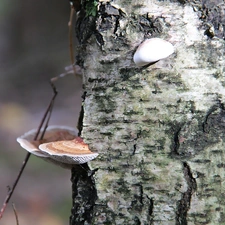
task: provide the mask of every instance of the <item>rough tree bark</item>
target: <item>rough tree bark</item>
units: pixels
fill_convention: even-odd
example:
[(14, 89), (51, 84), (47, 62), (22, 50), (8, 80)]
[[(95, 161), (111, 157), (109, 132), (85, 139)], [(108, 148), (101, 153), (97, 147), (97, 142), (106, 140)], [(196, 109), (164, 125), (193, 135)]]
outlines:
[[(225, 162), (224, 146), (225, 110), (224, 101), (225, 95), (224, 58), (224, 13), (225, 5), (222, 0), (182, 0), (178, 1), (140, 0), (121, 0), (105, 1), (83, 0), (77, 24), (78, 37), (80, 44), (78, 62), (84, 70), (83, 82), (84, 86), (83, 107), (79, 124), (82, 136), (92, 151), (97, 151), (101, 155), (91, 163), (91, 167), (97, 170), (91, 172), (87, 165), (80, 169), (74, 168), (72, 172), (73, 192), (73, 205), (71, 220), (71, 224), (121, 224), (125, 225), (152, 224), (178, 225), (193, 224), (225, 224), (225, 195), (224, 188)], [(176, 51), (173, 55), (146, 68), (139, 68), (134, 65), (132, 58), (134, 52), (137, 47), (144, 39), (151, 37), (159, 37), (171, 42), (175, 47)]]

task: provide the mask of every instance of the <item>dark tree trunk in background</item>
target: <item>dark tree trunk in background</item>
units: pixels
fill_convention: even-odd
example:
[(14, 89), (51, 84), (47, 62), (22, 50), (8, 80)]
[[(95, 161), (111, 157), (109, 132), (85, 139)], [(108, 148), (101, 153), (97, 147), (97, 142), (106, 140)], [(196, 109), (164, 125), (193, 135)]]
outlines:
[[(225, 204), (224, 191), (225, 143), (225, 113), (224, 100), (225, 96), (224, 55), (224, 26), (223, 22), (225, 5), (223, 1), (173, 1), (143, 0), (137, 1), (117, 0), (109, 2), (102, 1), (97, 4), (93, 0), (83, 1), (77, 24), (78, 39), (80, 43), (79, 47), (78, 62), (83, 69), (84, 98), (82, 120), (80, 124), (81, 135), (89, 145), (91, 150), (100, 153), (99, 157), (90, 163), (92, 169), (98, 169), (95, 173), (90, 171), (85, 164), (86, 169), (72, 170), (73, 194), (74, 207), (72, 211), (71, 224), (116, 224), (120, 225), (147, 224), (183, 225), (188, 224), (225, 224), (224, 208)], [(176, 50), (173, 55), (146, 68), (139, 68), (134, 65), (132, 58), (136, 48), (145, 38), (158, 37), (173, 43)]]

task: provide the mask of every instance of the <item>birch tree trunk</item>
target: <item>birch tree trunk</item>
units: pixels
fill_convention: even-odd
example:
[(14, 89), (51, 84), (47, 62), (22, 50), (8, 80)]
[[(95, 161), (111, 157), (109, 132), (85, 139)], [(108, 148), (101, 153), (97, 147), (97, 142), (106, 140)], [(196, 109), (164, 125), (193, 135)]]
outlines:
[[(89, 145), (91, 150), (100, 153), (99, 157), (91, 163), (91, 168), (97, 170), (90, 172), (86, 164), (82, 169), (74, 168), (72, 172), (73, 192), (74, 205), (72, 211), (71, 224), (115, 224), (119, 225), (160, 224), (166, 225), (219, 224), (225, 224), (225, 192), (224, 171), (225, 109), (224, 105), (225, 91), (224, 65), (225, 61), (224, 52), (223, 27), (224, 5), (223, 1), (191, 1), (125, 0), (101, 1), (97, 3), (93, 0), (87, 0), (82, 3), (79, 20), (77, 21), (78, 37), (80, 44), (78, 62), (82, 67), (84, 72), (83, 79), (84, 88), (83, 109), (80, 122), (81, 135)], [(148, 67), (137, 67), (133, 62), (132, 58), (136, 48), (143, 40), (152, 37), (159, 37), (172, 43), (176, 48), (175, 54)]]

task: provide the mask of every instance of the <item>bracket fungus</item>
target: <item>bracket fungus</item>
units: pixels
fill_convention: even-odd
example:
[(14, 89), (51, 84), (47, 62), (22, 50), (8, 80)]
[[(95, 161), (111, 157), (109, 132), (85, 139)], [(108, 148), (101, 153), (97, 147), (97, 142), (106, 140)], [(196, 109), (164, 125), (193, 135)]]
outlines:
[(159, 38), (150, 38), (152, 39), (147, 39), (139, 45), (133, 57), (133, 59), (136, 65), (141, 67), (142, 66), (148, 65), (148, 64), (156, 62), (169, 56), (174, 53), (174, 46), (169, 42)]
[(34, 137), (36, 134), (36, 130), (34, 129), (17, 138), (17, 141), (21, 146), (23, 148), (29, 152), (34, 155), (42, 158), (45, 160), (61, 166), (67, 168), (71, 168), (73, 164), (80, 164), (85, 163), (97, 157), (99, 153), (94, 153), (89, 150), (88, 145), (83, 142), (82, 138), (77, 137), (77, 131), (71, 127), (61, 126), (49, 126), (46, 130), (43, 139), (34, 141)]
[[(34, 138), (36, 134), (37, 130), (35, 129), (31, 130), (27, 132), (23, 135), (17, 138), (17, 141), (21, 146), (23, 148), (32, 154), (41, 157), (49, 157), (42, 152), (38, 148), (40, 144), (48, 142), (63, 140), (70, 140), (76, 137), (77, 136), (77, 132), (74, 128), (63, 126), (49, 126), (46, 130), (44, 137), (42, 140), (35, 140), (34, 142)], [(43, 129), (40, 131), (43, 132)]]
[(40, 150), (47, 154), (53, 159), (54, 159), (63, 163), (72, 164), (82, 164), (87, 162), (97, 157), (99, 153), (94, 153), (90, 151), (88, 145), (83, 142), (82, 138), (78, 137), (76, 137), (76, 138), (72, 140), (68, 140), (58, 141), (41, 144), (39, 147)]

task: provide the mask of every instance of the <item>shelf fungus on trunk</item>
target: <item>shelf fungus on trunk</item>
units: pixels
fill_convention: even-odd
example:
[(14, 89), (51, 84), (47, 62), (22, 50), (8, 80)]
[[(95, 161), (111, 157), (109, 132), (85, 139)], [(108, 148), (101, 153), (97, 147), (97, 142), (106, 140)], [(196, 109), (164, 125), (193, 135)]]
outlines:
[(152, 39), (147, 39), (139, 45), (133, 57), (133, 59), (136, 65), (141, 67), (158, 61), (167, 57), (174, 53), (174, 46), (169, 42), (159, 38), (150, 38)]
[(87, 162), (90, 161), (98, 156), (98, 153), (94, 153), (90, 151), (88, 145), (83, 142), (82, 138), (78, 137), (76, 137), (76, 138), (72, 140), (68, 140), (58, 141), (41, 144), (39, 147), (39, 149), (47, 154), (53, 159), (54, 159), (63, 163), (72, 164), (82, 164)]
[(36, 130), (34, 129), (17, 138), (17, 141), (21, 146), (23, 148), (32, 154), (52, 163), (56, 164), (65, 168), (71, 168), (73, 164), (82, 164), (87, 162), (97, 157), (99, 153), (94, 153), (89, 150), (88, 145), (83, 142), (82, 138), (77, 137), (77, 132), (74, 128), (63, 126), (49, 126), (46, 131), (43, 138), (40, 140), (33, 141), (36, 134)]

